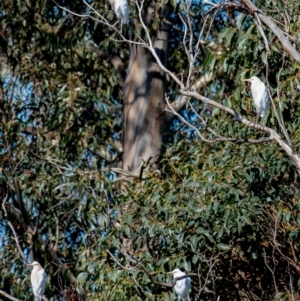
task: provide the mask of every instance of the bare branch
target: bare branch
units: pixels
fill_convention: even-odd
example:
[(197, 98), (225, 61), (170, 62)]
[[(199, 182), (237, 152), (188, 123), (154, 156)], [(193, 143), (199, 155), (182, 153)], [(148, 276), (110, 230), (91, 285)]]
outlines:
[(6, 195), (2, 202), (2, 206), (4, 213), (5, 218), (7, 216), (6, 203), (8, 196), (8, 194), (6, 194)]
[(282, 64), (280, 69), (278, 73), (277, 74), (277, 88), (276, 88), (278, 104), (279, 104), (279, 113), (277, 112), (273, 99), (269, 92), (269, 96), (272, 102), (272, 105), (275, 110), (275, 114), (278, 120), (280, 126), (287, 141), (290, 146), (292, 146), (291, 140), (288, 133), (286, 128), (284, 122), (282, 114), (282, 103), (280, 100), (280, 91), (279, 93), (280, 80), (281, 72), (283, 71), (285, 60), (285, 53), (283, 53), (282, 58)]
[(267, 54), (270, 52), (270, 49), (268, 41), (262, 26), (261, 24), (261, 20), (258, 17), (256, 13), (255, 12), (255, 16), (257, 20), (254, 19), (255, 24), (256, 22), (257, 27), (259, 30), (261, 34), (264, 41), (265, 47)]
[(141, 267), (141, 268), (149, 277), (151, 281), (155, 284), (162, 286), (171, 288), (175, 286), (177, 280), (181, 280), (186, 278), (189, 277), (196, 277), (200, 276), (196, 273), (188, 273), (185, 275), (178, 277), (174, 278), (172, 283), (161, 282), (154, 279), (153, 273), (154, 274), (156, 274), (156, 272), (154, 273), (147, 270), (142, 263), (137, 260), (133, 258), (126, 252), (126, 254), (124, 254), (125, 250), (121, 251), (122, 254), (132, 262), (136, 265), (133, 267), (128, 268), (123, 265), (113, 256), (109, 250), (106, 250), (112, 257), (117, 264), (124, 269), (127, 270), (131, 271), (137, 268), (137, 267)]
[[(198, 92), (205, 87), (208, 83), (212, 81), (214, 77), (212, 72), (208, 73), (207, 73), (202, 76), (192, 85), (191, 89), (192, 91), (196, 91)], [(183, 95), (179, 95), (176, 100), (171, 103), (170, 106), (178, 113), (186, 104), (189, 99), (188, 97)], [(166, 117), (167, 121), (169, 121), (174, 117), (174, 113), (171, 113), (167, 112)]]
[[(113, 31), (119, 34), (119, 35), (122, 39), (122, 41), (125, 41), (126, 39), (115, 25), (112, 25), (102, 16), (91, 6), (85, 1), (82, 2), (91, 10), (91, 14), (78, 14), (66, 8), (61, 6), (57, 3), (54, 0), (54, 2), (58, 7), (67, 12), (75, 16), (82, 18), (89, 18), (95, 21), (105, 25)], [(91, 15), (92, 13), (96, 15), (99, 19), (96, 18)]]
[(60, 231), (59, 226), (59, 220), (55, 213), (54, 212), (54, 216), (56, 221), (56, 236), (55, 243), (53, 247), (53, 249), (56, 253), (58, 251), (59, 245), (59, 235)]
[(218, 134), (213, 130), (210, 128), (206, 126), (206, 121), (205, 121), (193, 110), (196, 114), (202, 121), (203, 127), (216, 136), (216, 138), (214, 139), (208, 139), (203, 136), (197, 127), (196, 127), (190, 123), (178, 113), (174, 110), (166, 97), (166, 101), (170, 109), (165, 109), (165, 111), (173, 114), (178, 117), (181, 121), (196, 132), (201, 141), (203, 141), (207, 143), (214, 143), (218, 141), (228, 141), (238, 143), (242, 143), (246, 142), (253, 143), (261, 143), (273, 140), (271, 137), (265, 137), (258, 139), (251, 139), (231, 138), (225, 137)]
[(24, 131), (26, 134), (35, 135), (44, 135), (46, 138), (51, 139), (55, 139), (59, 134), (59, 133), (52, 131), (51, 131), (46, 128), (30, 126), (26, 126), (24, 130)]
[(249, 0), (242, 0), (243, 2), (251, 12), (254, 12), (263, 23), (269, 27), (271, 31), (275, 34), (280, 41), (285, 51), (291, 55), (296, 61), (300, 62), (300, 54), (293, 46), (285, 35), (285, 33), (276, 25), (274, 21), (273, 21), (268, 17), (260, 10)]
[[(147, 297), (146, 301), (149, 297), (150, 299), (149, 293), (148, 295), (139, 283), (138, 283), (134, 275), (135, 274), (131, 274), (133, 280), (136, 285), (144, 295), (146, 297)], [(155, 300), (151, 298), (150, 300)]]
[(294, 162), (296, 166), (299, 173), (300, 173), (300, 158), (298, 154), (294, 152), (292, 148), (285, 142), (282, 139), (277, 132), (270, 128), (256, 123), (251, 122), (245, 118), (236, 111), (228, 107), (210, 99), (203, 96), (196, 92), (181, 90), (181, 94), (198, 99), (212, 106), (220, 109), (234, 116), (235, 120), (251, 128), (262, 131), (271, 135), (269, 139), (277, 142), (278, 144), (287, 154)]
[(16, 298), (1, 290), (0, 291), (0, 295), (1, 295), (7, 298), (8, 299), (12, 300), (13, 301), (22, 301)]
[(128, 171), (125, 170), (120, 168), (111, 168), (112, 171), (118, 173), (122, 174), (127, 177), (139, 178), (139, 176), (133, 174)]
[(26, 264), (28, 263), (28, 261), (24, 254), (20, 245), (18, 236), (11, 222), (9, 221), (7, 221), (7, 222), (11, 229), (13, 233), (14, 237), (14, 239), (16, 243), (19, 253), (23, 259)]
[(270, 266), (267, 261), (267, 256), (264, 248), (263, 250), (263, 256), (265, 264), (269, 270), (272, 276), (274, 285), (275, 287), (276, 293), (278, 293), (278, 289), (277, 286), (275, 273), (276, 265), (274, 264), (273, 270)]
[(126, 267), (119, 262), (112, 254), (108, 249), (106, 250), (118, 265), (122, 268), (126, 270), (131, 271), (137, 268), (142, 264), (140, 263), (139, 262), (136, 266), (128, 268), (129, 267)]

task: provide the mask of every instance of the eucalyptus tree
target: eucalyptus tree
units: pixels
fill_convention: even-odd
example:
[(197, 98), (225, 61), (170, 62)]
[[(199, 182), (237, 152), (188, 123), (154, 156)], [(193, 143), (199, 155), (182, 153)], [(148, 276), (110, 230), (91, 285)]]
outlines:
[[(107, 251), (117, 268), (114, 274), (98, 281), (98, 286), (112, 279), (116, 289), (107, 296), (120, 299), (133, 298), (169, 298), (165, 291), (170, 285), (165, 282), (164, 272), (181, 264), (190, 270), (198, 270), (198, 281), (193, 295), (209, 299), (225, 298), (230, 295), (237, 299), (280, 298), (284, 295), (293, 296), (297, 291), (298, 268), (294, 250), (298, 248), (296, 241), (298, 231), (290, 233), (287, 225), (291, 222), (292, 210), (298, 210), (299, 203), (291, 197), (298, 194), (297, 181), (299, 170), (298, 138), (297, 131), (299, 124), (297, 98), (299, 82), (297, 78), (299, 55), (297, 48), (298, 38), (295, 30), (299, 24), (299, 18), (292, 12), (299, 9), (296, 2), (286, 4), (282, 2), (258, 3), (254, 6), (250, 1), (211, 3), (178, 3), (170, 10), (169, 3), (157, 3), (161, 14), (158, 25), (150, 22), (148, 2), (132, 1), (131, 13), (132, 27), (126, 35), (108, 20), (106, 15), (95, 6), (87, 5), (94, 20), (118, 34), (118, 39), (111, 37), (112, 42), (130, 45), (131, 55), (124, 87), (123, 166), (122, 174), (136, 179), (137, 175), (143, 178), (144, 164), (152, 165), (163, 178), (159, 180), (146, 180), (145, 184), (131, 190), (122, 189), (124, 196), (118, 198), (122, 204), (117, 224), (109, 220), (113, 226), (110, 236), (116, 238), (112, 248), (119, 256)], [(266, 81), (272, 105), (266, 126), (253, 121), (253, 105), (240, 80), (252, 75), (263, 75)], [(174, 141), (178, 146), (171, 146), (158, 166), (153, 164), (160, 153), (166, 126), (175, 115), (177, 119), (172, 126), (183, 125), (185, 135), (177, 135)], [(147, 82), (152, 80), (152, 68), (158, 68), (157, 79), (167, 77), (167, 85), (160, 88)], [(202, 145), (185, 150), (178, 156), (187, 141), (195, 140), (195, 136), (199, 141), (212, 145), (208, 150)], [(196, 172), (190, 161), (197, 162), (203, 179), (195, 180)], [(159, 99), (152, 105), (147, 96), (148, 90)], [(159, 42), (169, 46), (169, 60), (165, 60), (166, 47), (158, 47)], [(229, 265), (233, 262), (238, 266), (231, 269), (219, 263), (221, 260)], [(290, 282), (290, 288), (286, 293), (280, 283)], [(220, 179), (225, 170), (230, 175), (227, 181)], [(185, 166), (175, 161), (185, 161), (186, 154), (191, 156)], [(119, 292), (117, 287), (127, 288), (127, 292)], [(220, 150), (220, 143), (226, 144), (225, 151)], [(233, 152), (237, 165), (229, 158)], [(224, 274), (231, 275), (232, 279), (225, 279)], [(295, 227), (297, 223), (296, 215), (292, 222)], [(284, 240), (284, 235), (289, 235), (291, 240)], [(273, 281), (264, 283), (270, 275)], [(219, 283), (225, 281), (229, 284), (225, 287)], [(167, 156), (175, 150), (176, 156)], [(284, 269), (286, 278), (280, 276)], [(263, 246), (260, 251), (255, 244)], [(215, 154), (225, 157), (217, 159)], [(174, 34), (170, 40), (167, 34)], [(244, 146), (231, 146), (236, 143)], [(278, 190), (271, 185), (278, 185)]]
[[(269, 299), (284, 293), (294, 296), (297, 292), (297, 214), (297, 190), (299, 108), (297, 100), (299, 59), (297, 30), (299, 24), (297, 3), (276, 1), (254, 5), (249, 1), (213, 3), (173, 1), (130, 1), (130, 24), (121, 27), (108, 1), (75, 2), (71, 1), (51, 2), (41, 0), (12, 3), (4, 0), (1, 4), (1, 94), (0, 101), (1, 127), (1, 209), (2, 257), (1, 293), (25, 299), (30, 293), (29, 271), (25, 269), (25, 261), (39, 260), (49, 275), (45, 296), (69, 299), (121, 300), (170, 299), (172, 282), (164, 273), (182, 265), (193, 279), (191, 290), (192, 297), (215, 300), (230, 295), (237, 299)], [(254, 109), (241, 79), (254, 75), (265, 76), (272, 103), (266, 127), (253, 122)], [(287, 291), (283, 285), (289, 281), (290, 285)]]

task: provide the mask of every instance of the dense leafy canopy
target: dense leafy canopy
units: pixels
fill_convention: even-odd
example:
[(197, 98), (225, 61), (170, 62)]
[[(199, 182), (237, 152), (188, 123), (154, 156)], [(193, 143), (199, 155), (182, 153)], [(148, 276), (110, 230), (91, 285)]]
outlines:
[[(244, 141), (265, 137), (265, 133), (239, 123), (228, 113), (191, 98), (179, 113), (208, 139), (215, 139), (216, 135), (240, 140), (209, 143), (201, 141), (192, 127), (175, 118), (169, 122), (159, 162), (159, 170), (150, 171), (142, 178), (132, 180), (122, 173), (122, 134), (123, 70), (113, 69), (113, 59), (118, 56), (124, 65), (128, 66), (130, 50), (128, 43), (118, 42), (118, 34), (110, 30), (106, 25), (91, 18), (87, 5), (80, 1), (57, 1), (31, 0), (15, 2), (4, 0), (0, 3), (1, 40), (0, 45), (1, 70), (0, 79), (0, 185), (1, 205), (0, 291), (22, 300), (32, 298), (29, 274), (25, 261), (39, 260), (49, 275), (45, 296), (51, 300), (78, 300), (175, 300), (175, 294), (168, 285), (172, 280), (166, 273), (179, 266), (192, 274), (191, 300), (251, 300), (297, 300), (299, 288), (299, 179), (294, 163), (276, 142), (252, 143)], [(258, 75), (267, 82), (274, 103), (264, 123), (284, 137), (279, 121), (283, 119), (295, 153), (299, 152), (299, 96), (300, 86), (299, 65), (285, 50), (275, 35), (239, 3), (243, 9), (224, 8), (218, 9), (197, 1), (190, 7), (190, 25), (193, 30), (195, 47), (199, 37), (204, 40), (194, 64), (191, 86), (201, 78), (208, 79), (200, 89), (201, 94), (235, 110), (253, 122), (256, 117), (247, 86), (240, 82), (242, 78)], [(183, 79), (187, 79), (189, 62), (184, 45), (184, 21), (188, 24), (187, 6), (184, 1), (154, 2), (156, 6), (168, 5), (173, 8), (167, 19), (172, 23), (166, 68)], [(267, 15), (271, 16), (292, 39), (299, 50), (300, 7), (297, 1), (256, 1), (256, 5)], [(140, 25), (135, 4), (131, 2), (132, 28), (123, 27), (124, 35), (135, 41), (146, 36)], [(117, 21), (108, 1), (87, 2), (111, 23)], [(167, 75), (165, 92), (171, 102), (180, 96), (178, 85)], [(153, 39), (165, 17), (158, 8), (148, 29)], [(152, 1), (145, 1), (145, 7), (153, 7)], [(78, 14), (70, 14), (60, 6)]]

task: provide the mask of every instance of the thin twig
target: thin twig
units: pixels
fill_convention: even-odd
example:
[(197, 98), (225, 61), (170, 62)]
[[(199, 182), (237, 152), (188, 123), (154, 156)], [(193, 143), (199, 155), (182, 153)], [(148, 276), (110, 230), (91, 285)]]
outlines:
[(128, 268), (121, 264), (107, 248), (106, 250), (118, 265), (122, 268), (128, 271), (130, 271), (134, 270), (140, 266), (141, 264), (142, 263), (138, 263), (136, 266)]
[(172, 113), (177, 117), (185, 124), (196, 132), (197, 136), (203, 141), (211, 144), (220, 141), (225, 141), (237, 143), (242, 143), (246, 142), (251, 143), (262, 143), (273, 140), (272, 136), (268, 137), (263, 137), (259, 139), (251, 139), (231, 138), (225, 137), (217, 134), (215, 131), (208, 127), (206, 127), (206, 121), (201, 117), (197, 114), (201, 121), (202, 119), (202, 123), (206, 128), (206, 129), (217, 137), (218, 138), (212, 139), (208, 139), (203, 136), (197, 127), (191, 124), (176, 111), (173, 108), (169, 102), (168, 97), (166, 97), (166, 102), (168, 106), (171, 109), (165, 109), (166, 112), (168, 112)]
[(21, 256), (26, 264), (28, 263), (28, 261), (24, 254), (20, 245), (18, 237), (16, 232), (11, 222), (9, 221), (7, 221), (7, 222), (11, 229), (13, 233), (16, 244), (19, 252)]
[(121, 267), (126, 270), (131, 271), (137, 268), (137, 267), (141, 267), (142, 270), (148, 275), (150, 279), (153, 283), (161, 286), (173, 288), (177, 281), (177, 280), (181, 280), (186, 278), (189, 277), (198, 277), (198, 274), (196, 273), (189, 273), (185, 275), (178, 277), (174, 278), (172, 283), (168, 283), (164, 282), (156, 281), (153, 276), (153, 272), (148, 271), (144, 266), (142, 263), (137, 260), (132, 258), (128, 253), (127, 256), (127, 257), (131, 257), (132, 260), (131, 261), (137, 264), (136, 265), (136, 266), (129, 268), (128, 268), (123, 265), (113, 256), (109, 250), (106, 250), (111, 256), (117, 264)]

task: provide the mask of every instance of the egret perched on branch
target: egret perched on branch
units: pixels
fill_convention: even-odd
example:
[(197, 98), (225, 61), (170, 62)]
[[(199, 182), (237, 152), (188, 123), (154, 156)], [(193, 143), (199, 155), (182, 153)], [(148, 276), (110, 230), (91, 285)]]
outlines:
[(118, 19), (121, 20), (121, 24), (127, 24), (129, 23), (129, 19), (128, 16), (130, 11), (129, 10), (129, 6), (127, 0), (109, 0), (110, 3)]
[(33, 261), (30, 265), (29, 263), (28, 266), (33, 266), (33, 268), (31, 274), (31, 281), (33, 292), (35, 297), (35, 301), (41, 301), (44, 293), (46, 282), (47, 276), (45, 271), (42, 267), (37, 261)]
[[(186, 278), (179, 280), (177, 280), (175, 285), (174, 288), (179, 300), (188, 301), (189, 299), (189, 291), (191, 284), (191, 279), (190, 277), (186, 277)], [(174, 279), (183, 276), (187, 274), (179, 269), (177, 268), (172, 271), (168, 273), (171, 274), (172, 274)]]
[[(246, 81), (251, 83), (251, 91), (254, 102), (256, 109), (258, 115), (263, 118), (266, 114), (269, 108), (269, 104), (268, 93), (267, 89), (265, 85), (258, 77), (254, 76), (253, 76), (249, 79), (243, 79), (243, 81)], [(256, 121), (257, 123), (258, 118), (258, 116)]]

